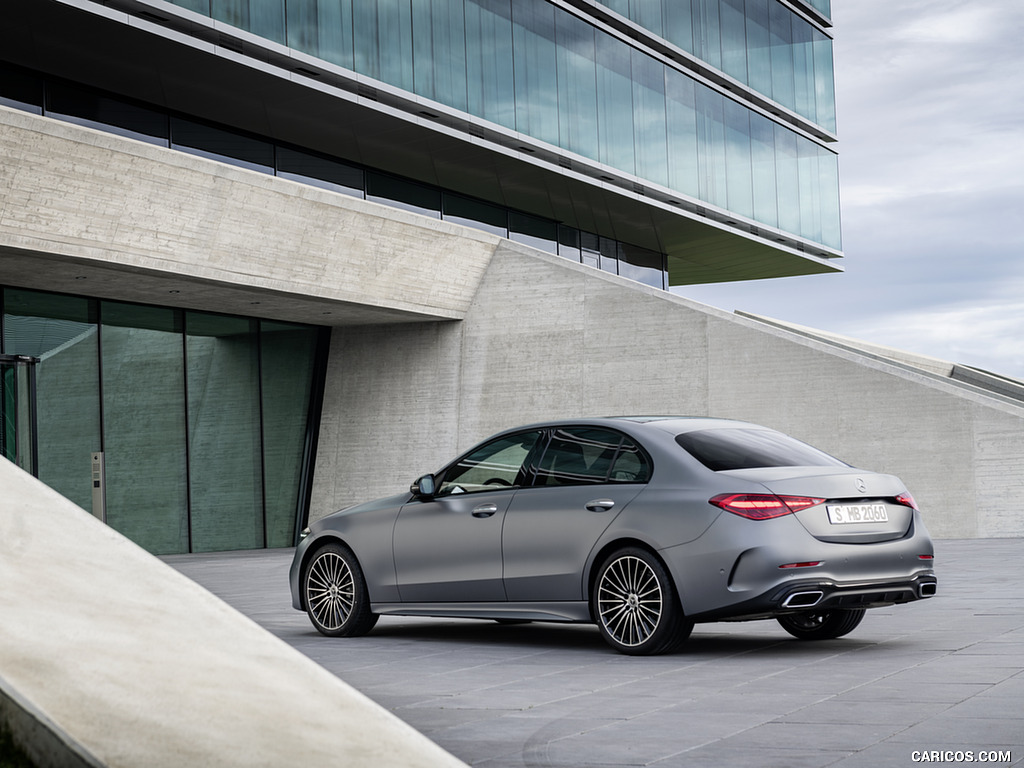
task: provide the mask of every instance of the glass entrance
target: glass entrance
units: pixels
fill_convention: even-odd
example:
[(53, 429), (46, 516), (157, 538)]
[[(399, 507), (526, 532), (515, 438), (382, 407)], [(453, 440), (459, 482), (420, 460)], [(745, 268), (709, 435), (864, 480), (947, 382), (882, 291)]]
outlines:
[(36, 438), (36, 398), (35, 365), (39, 359), (25, 355), (0, 355), (0, 454), (34, 476), (37, 475), (38, 454)]

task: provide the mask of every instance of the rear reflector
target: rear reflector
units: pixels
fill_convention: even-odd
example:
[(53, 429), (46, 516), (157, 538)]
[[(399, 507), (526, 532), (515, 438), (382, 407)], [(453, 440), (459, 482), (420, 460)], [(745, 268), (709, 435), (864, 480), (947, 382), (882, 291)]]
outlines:
[(930, 554), (919, 554), (918, 557), (921, 560), (932, 560), (934, 559), (934, 555)]
[(801, 562), (785, 564), (779, 566), (780, 569), (788, 569), (801, 568), (814, 567), (822, 565), (824, 561), (809, 561), (805, 562)]
[(823, 503), (825, 499), (795, 496), (768, 494), (721, 494), (709, 499), (710, 503), (732, 513), (749, 519), (758, 520), (772, 519), (793, 513), (812, 506)]

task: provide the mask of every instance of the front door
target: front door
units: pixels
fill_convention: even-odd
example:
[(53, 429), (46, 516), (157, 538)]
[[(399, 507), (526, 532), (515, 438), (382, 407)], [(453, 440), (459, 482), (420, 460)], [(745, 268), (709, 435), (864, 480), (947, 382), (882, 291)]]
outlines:
[(505, 600), (502, 566), (502, 529), (506, 512), (522, 481), (524, 462), (537, 443), (541, 432), (534, 430), (501, 437), (475, 449), (438, 474), (436, 495), (428, 500), (416, 500), (404, 505), (396, 522), (393, 542), (398, 588), (402, 602), (492, 602)]

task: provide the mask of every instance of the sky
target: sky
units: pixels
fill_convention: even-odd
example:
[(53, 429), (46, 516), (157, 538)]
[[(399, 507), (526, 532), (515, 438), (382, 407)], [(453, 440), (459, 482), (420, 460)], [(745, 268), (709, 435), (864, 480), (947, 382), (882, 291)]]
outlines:
[(1024, 379), (1024, 44), (1024, 1), (1006, 0), (832, 0), (844, 259), (845, 273), (673, 288), (678, 294), (730, 311), (737, 309)]

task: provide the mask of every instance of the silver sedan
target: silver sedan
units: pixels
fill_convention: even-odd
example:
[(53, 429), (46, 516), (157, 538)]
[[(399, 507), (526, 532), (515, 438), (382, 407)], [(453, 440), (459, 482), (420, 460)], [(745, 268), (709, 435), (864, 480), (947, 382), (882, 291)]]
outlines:
[(406, 493), (341, 510), (311, 524), (297, 549), (290, 572), (293, 607), (307, 612), (315, 628), (327, 636), (357, 636), (369, 632), (382, 614), (494, 619), (500, 621), (594, 622), (609, 645), (624, 654), (643, 655), (670, 652), (687, 638), (696, 622), (774, 619), (794, 637), (811, 640), (841, 637), (856, 628), (867, 609), (932, 597), (936, 591), (933, 545), (912, 496), (897, 477), (858, 469), (779, 432), (746, 422), (698, 417), (633, 417), (571, 420), (534, 424), (498, 433), (434, 473), (419, 477)]

